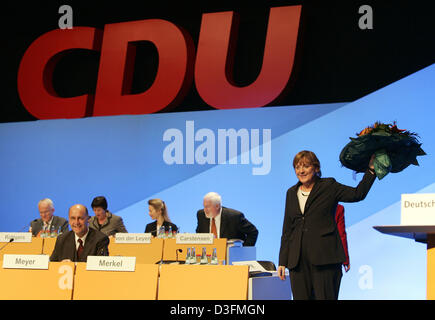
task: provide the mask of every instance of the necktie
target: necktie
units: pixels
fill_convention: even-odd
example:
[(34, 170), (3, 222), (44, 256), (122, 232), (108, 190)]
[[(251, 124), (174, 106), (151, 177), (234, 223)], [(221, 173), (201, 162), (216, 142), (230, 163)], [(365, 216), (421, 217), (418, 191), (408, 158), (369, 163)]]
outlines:
[(217, 236), (217, 230), (215, 220), (215, 218), (212, 218), (211, 232), (213, 233), (215, 238), (219, 238)]
[(81, 259), (80, 258), (80, 256), (84, 249), (83, 244), (83, 243), (82, 239), (78, 239), (79, 245), (78, 249), (77, 250), (77, 260)]

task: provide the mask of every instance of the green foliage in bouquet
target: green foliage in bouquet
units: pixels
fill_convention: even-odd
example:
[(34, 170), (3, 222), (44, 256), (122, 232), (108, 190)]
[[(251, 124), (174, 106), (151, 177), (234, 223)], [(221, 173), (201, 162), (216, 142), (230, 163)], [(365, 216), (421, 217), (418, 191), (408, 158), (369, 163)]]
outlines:
[(371, 156), (375, 153), (374, 166), (377, 177), (380, 179), (384, 178), (389, 172), (396, 173), (402, 171), (411, 164), (415, 165), (419, 165), (416, 157), (421, 156), (426, 154), (421, 147), (421, 143), (419, 143), (417, 134), (409, 131), (398, 129), (396, 123), (388, 124), (377, 122), (372, 126), (370, 126), (357, 133), (357, 138), (350, 138), (351, 140), (343, 149), (340, 154), (340, 161), (342, 165), (357, 172), (364, 172), (367, 170)]

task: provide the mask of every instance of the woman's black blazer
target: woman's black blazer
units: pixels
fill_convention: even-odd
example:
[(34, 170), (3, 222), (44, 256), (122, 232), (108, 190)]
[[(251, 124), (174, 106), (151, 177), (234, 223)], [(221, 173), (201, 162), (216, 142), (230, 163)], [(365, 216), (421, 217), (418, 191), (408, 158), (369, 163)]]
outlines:
[(367, 171), (356, 188), (347, 186), (339, 183), (334, 178), (319, 178), (315, 183), (308, 197), (303, 215), (301, 211), (297, 196), (297, 190), (301, 184), (300, 182), (288, 189), (286, 197), (285, 213), (281, 240), (281, 244), (279, 256), (279, 265), (292, 269), (298, 265), (302, 241), (303, 236), (309, 261), (313, 265), (339, 264), (346, 260), (344, 251), (335, 220), (336, 209), (338, 202), (355, 202), (363, 200), (369, 191), (375, 179), (375, 175)]
[[(147, 224), (145, 229), (145, 233), (150, 233), (153, 235), (151, 236), (156, 236), (157, 232), (157, 223), (155, 220), (154, 222)], [(165, 231), (168, 231), (170, 226), (172, 227), (172, 231), (177, 231), (178, 229), (178, 227), (174, 224), (170, 222), (166, 221), (164, 221), (163, 226), (165, 227)]]

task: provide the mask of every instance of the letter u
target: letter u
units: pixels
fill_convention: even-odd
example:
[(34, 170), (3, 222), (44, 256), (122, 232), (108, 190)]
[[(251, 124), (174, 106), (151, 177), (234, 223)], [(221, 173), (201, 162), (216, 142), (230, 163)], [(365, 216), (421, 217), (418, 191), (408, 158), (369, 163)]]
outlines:
[(236, 87), (232, 80), (232, 68), (235, 49), (234, 41), (236, 32), (234, 11), (203, 14), (198, 44), (195, 68), (195, 83), (199, 94), (204, 101), (211, 106), (220, 109), (256, 107), (262, 107), (276, 100), (287, 86), (293, 67), (300, 19), (301, 5), (271, 8), (270, 11), (262, 67), (259, 75), (253, 83), (244, 87)]

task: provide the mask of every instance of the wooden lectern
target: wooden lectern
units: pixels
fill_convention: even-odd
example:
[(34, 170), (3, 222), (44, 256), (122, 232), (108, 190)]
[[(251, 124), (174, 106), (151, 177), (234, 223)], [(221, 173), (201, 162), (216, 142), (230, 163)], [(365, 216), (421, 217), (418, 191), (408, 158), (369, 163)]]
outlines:
[(427, 243), (427, 300), (435, 300), (435, 225), (426, 225), (422, 226), (414, 225), (396, 225), (394, 226), (374, 226), (374, 229), (382, 233), (406, 238), (413, 239), (418, 242)]

